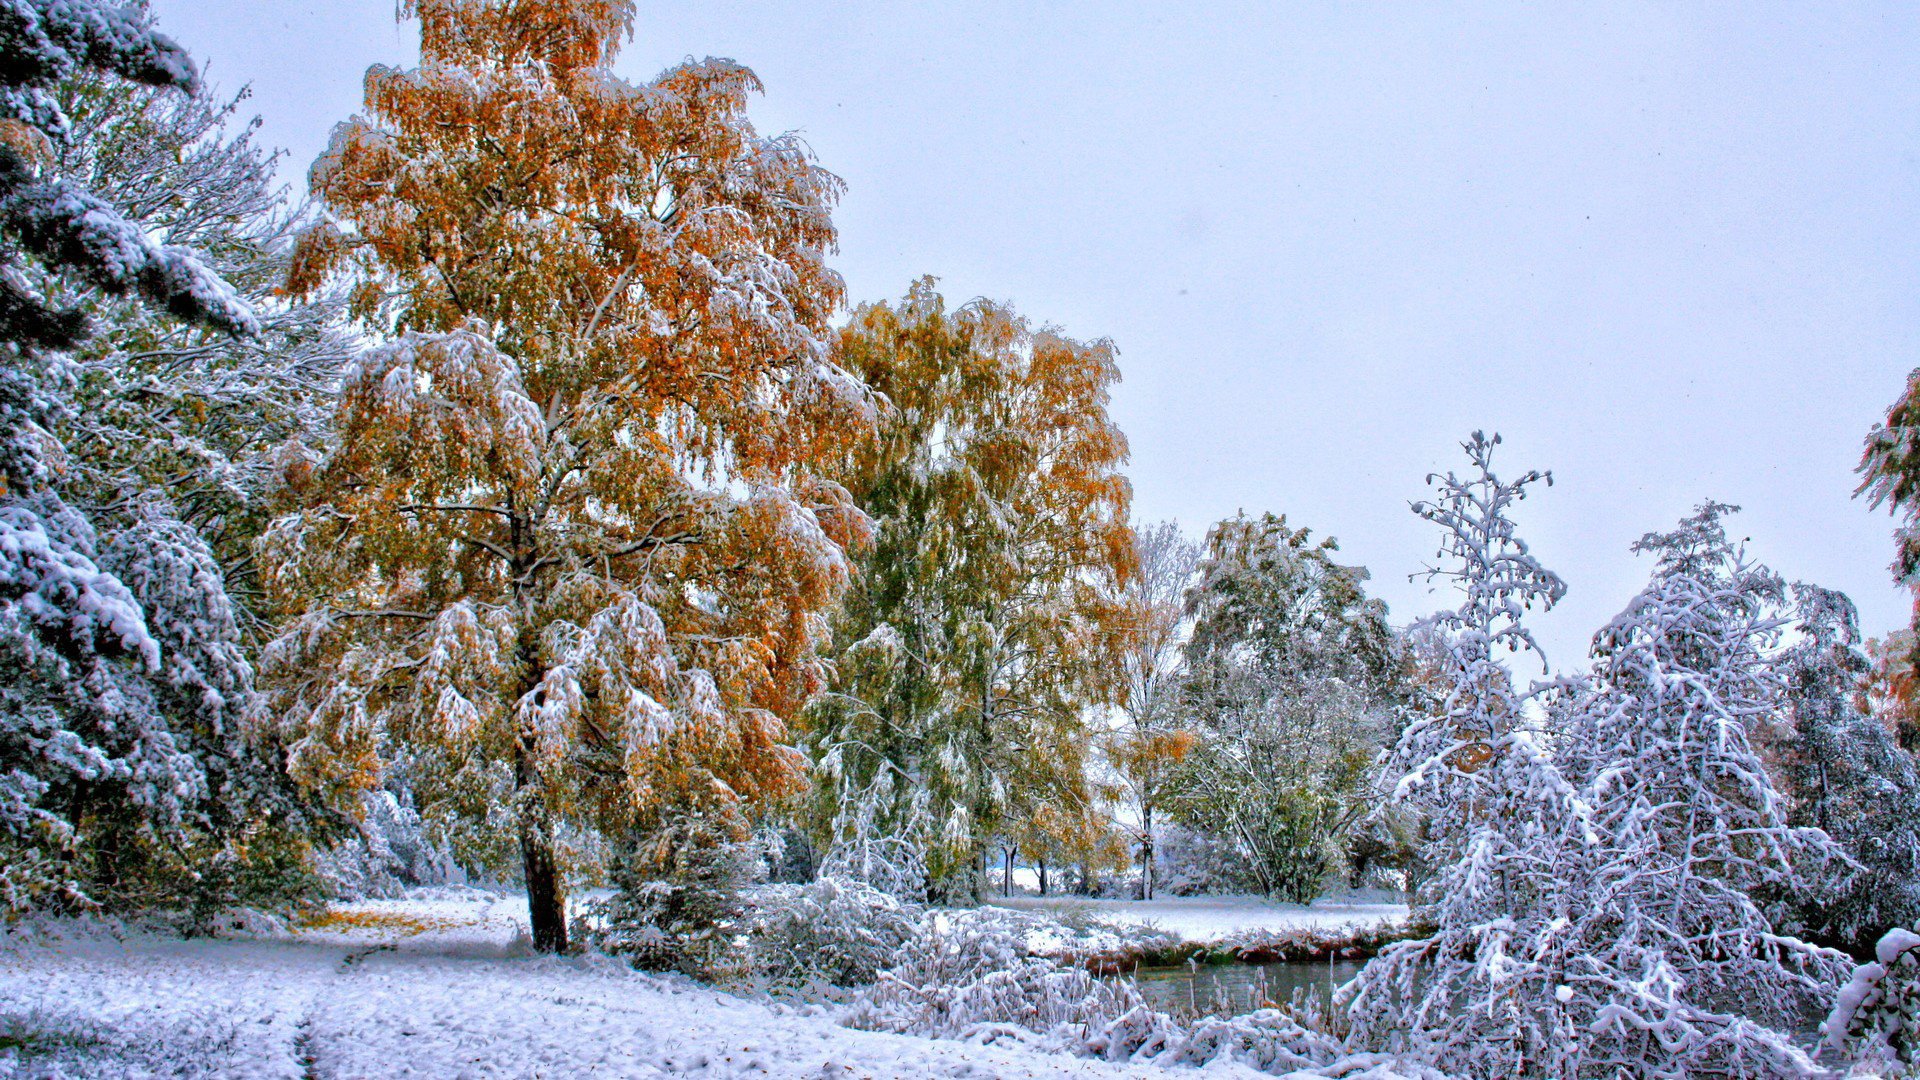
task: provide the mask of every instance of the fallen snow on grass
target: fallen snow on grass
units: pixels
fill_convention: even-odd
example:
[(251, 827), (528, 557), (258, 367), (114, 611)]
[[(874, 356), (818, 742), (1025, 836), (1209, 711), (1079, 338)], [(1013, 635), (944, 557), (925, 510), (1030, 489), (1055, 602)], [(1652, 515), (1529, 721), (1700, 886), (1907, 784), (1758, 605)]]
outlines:
[[(235, 929), (248, 937), (183, 941), (163, 934), (45, 924), (0, 936), (0, 1074), (33, 1077), (213, 1076), (258, 1078), (667, 1076), (852, 1077), (1144, 1077), (1164, 1074), (1153, 1068), (843, 1028), (831, 1010), (770, 1004), (721, 993), (682, 978), (645, 975), (605, 958), (541, 958), (526, 955), (524, 901), (471, 890), (446, 890), (404, 901), (378, 901), (338, 907), (312, 926), (284, 930), (260, 919)], [(1207, 1076), (1253, 1076), (1252, 1071), (1221, 1061)]]
[(1024, 911), (1041, 912), (1072, 921), (1094, 918), (1124, 927), (1160, 930), (1187, 942), (1205, 944), (1303, 930), (1359, 929), (1385, 923), (1403, 923), (1409, 914), (1407, 906), (1380, 892), (1361, 892), (1319, 899), (1310, 905), (1282, 903), (1255, 896), (1174, 897), (1143, 901), (1056, 897), (994, 898), (992, 904)]

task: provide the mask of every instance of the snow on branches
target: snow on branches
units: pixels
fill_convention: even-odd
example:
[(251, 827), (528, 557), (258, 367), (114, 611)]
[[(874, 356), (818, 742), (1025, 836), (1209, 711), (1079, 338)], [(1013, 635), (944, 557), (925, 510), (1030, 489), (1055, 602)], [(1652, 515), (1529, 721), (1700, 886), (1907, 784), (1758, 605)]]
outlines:
[[(1389, 947), (1341, 992), (1353, 1013), (1356, 1044), (1403, 1054), (1449, 1073), (1576, 1076), (1800, 1075), (1814, 1066), (1788, 1032), (1836, 984), (1845, 958), (1781, 933), (1761, 904), (1823, 888), (1844, 857), (1823, 832), (1795, 827), (1751, 740), (1783, 719), (1789, 702), (1776, 658), (1783, 585), (1728, 542), (1720, 519), (1733, 508), (1708, 502), (1672, 532), (1648, 534), (1634, 548), (1658, 557), (1651, 583), (1596, 638), (1590, 675), (1518, 695), (1490, 644), (1532, 641), (1519, 621), (1529, 599), (1556, 600), (1562, 588), (1518, 543), (1505, 509), (1518, 494), (1492, 476), (1485, 456), (1492, 443), (1476, 437), (1467, 448), (1482, 476), (1472, 485), (1448, 478), (1439, 506), (1420, 508), (1446, 527), (1468, 603), (1435, 622), (1449, 630), (1453, 687), (1443, 711), (1411, 723), (1396, 758), (1411, 765), (1400, 792), (1423, 796), (1433, 853), (1447, 858), (1426, 895), (1434, 933)], [(1524, 709), (1547, 689), (1552, 700)]]
[(1920, 934), (1898, 928), (1888, 931), (1875, 946), (1874, 960), (1856, 967), (1822, 1026), (1827, 1048), (1855, 1062), (1855, 1074), (1902, 1076), (1920, 1072)]
[(420, 1), (423, 66), (369, 71), (367, 114), (340, 126), (310, 179), (330, 218), (301, 236), (289, 279), (296, 294), (341, 281), (356, 315), (389, 341), (347, 372), (332, 451), (289, 477), (303, 508), (273, 526), (267, 561), (276, 597), (295, 618), (268, 652), (296, 769), (340, 794), (367, 789), (403, 766), (426, 816), (467, 844), (461, 855), (505, 870), (504, 836), (516, 832), (539, 949), (564, 947), (563, 877), (576, 853), (659, 833), (679, 812), (706, 814), (722, 831), (743, 829), (747, 806), (795, 787), (802, 767), (783, 726), (826, 678), (816, 645), (851, 571), (842, 548), (864, 538), (870, 523), (822, 469), (875, 415), (867, 388), (831, 362), (825, 332), (844, 287), (826, 262), (839, 183), (791, 139), (757, 136), (744, 112), (756, 78), (730, 61), (686, 63), (641, 86), (617, 80), (606, 66), (635, 17), (631, 5), (610, 0), (537, 0), (512, 4)]
[(143, 228), (82, 187), (57, 176), (45, 176), (36, 161), (71, 132), (71, 122), (52, 90), (60, 80), (86, 69), (114, 74), (137, 82), (192, 92), (198, 85), (191, 61), (178, 45), (153, 30), (143, 7), (111, 7), (86, 0), (5, 0), (0, 3), (0, 51), (8, 57), (0, 77), (0, 267), (0, 335), (25, 347), (67, 347), (78, 342), (80, 325), (71, 314), (53, 308), (14, 272), (22, 254), (75, 274), (96, 287), (114, 294), (134, 293), (179, 317), (206, 322), (240, 335), (257, 332), (259, 322), (250, 307), (191, 250), (154, 242)]

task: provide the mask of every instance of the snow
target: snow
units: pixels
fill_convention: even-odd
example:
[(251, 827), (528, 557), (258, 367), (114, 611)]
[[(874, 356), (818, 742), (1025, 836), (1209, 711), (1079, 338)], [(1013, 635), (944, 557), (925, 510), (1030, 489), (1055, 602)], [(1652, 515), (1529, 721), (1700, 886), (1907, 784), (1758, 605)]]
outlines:
[[(302, 1077), (662, 1076), (887, 1077), (1146, 1077), (1160, 1070), (1001, 1046), (994, 1047), (846, 1029), (831, 1010), (747, 1000), (673, 977), (643, 975), (605, 958), (542, 959), (528, 955), (523, 899), (447, 887), (397, 901), (371, 901), (336, 908), (323, 926), (235, 938), (186, 940), (136, 930), (119, 936), (52, 923), (13, 932), (0, 940), (0, 1045), (0, 1074), (22, 1067), (20, 1043), (40, 1049), (22, 1075)], [(1222, 1062), (1208, 1076), (1256, 1076), (1247, 1068)]]
[(1018, 910), (1065, 914), (1088, 914), (1125, 927), (1162, 930), (1190, 943), (1209, 944), (1242, 937), (1304, 930), (1361, 929), (1385, 922), (1404, 923), (1409, 909), (1383, 891), (1360, 891), (1354, 893), (1322, 898), (1309, 905), (1275, 902), (1259, 896), (1213, 896), (1157, 898), (1151, 901), (1050, 897), (994, 898), (989, 903)]

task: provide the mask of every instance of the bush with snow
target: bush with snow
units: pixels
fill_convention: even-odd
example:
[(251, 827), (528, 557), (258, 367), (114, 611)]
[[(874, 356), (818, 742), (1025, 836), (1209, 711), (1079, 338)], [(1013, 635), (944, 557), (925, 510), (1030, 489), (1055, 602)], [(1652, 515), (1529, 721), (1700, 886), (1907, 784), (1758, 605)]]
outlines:
[(1876, 945), (1875, 960), (1857, 967), (1822, 1027), (1827, 1048), (1855, 1064), (1854, 1073), (1893, 1076), (1920, 1075), (1920, 934), (1898, 928), (1885, 934)]
[(874, 982), (881, 971), (897, 963), (902, 949), (915, 936), (920, 909), (861, 882), (825, 876), (807, 885), (769, 885), (753, 890), (749, 897), (751, 906), (744, 929), (754, 974), (760, 978), (791, 985), (863, 986)]

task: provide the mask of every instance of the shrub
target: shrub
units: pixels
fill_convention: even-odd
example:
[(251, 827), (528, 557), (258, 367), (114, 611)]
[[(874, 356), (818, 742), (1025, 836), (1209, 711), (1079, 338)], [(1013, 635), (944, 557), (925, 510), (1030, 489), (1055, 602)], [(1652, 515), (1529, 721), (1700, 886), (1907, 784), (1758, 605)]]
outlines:
[(875, 981), (881, 971), (897, 962), (902, 948), (914, 937), (921, 910), (864, 883), (826, 876), (808, 885), (771, 885), (753, 891), (747, 930), (753, 973), (762, 978), (795, 985), (820, 984), (842, 987), (864, 986)]

